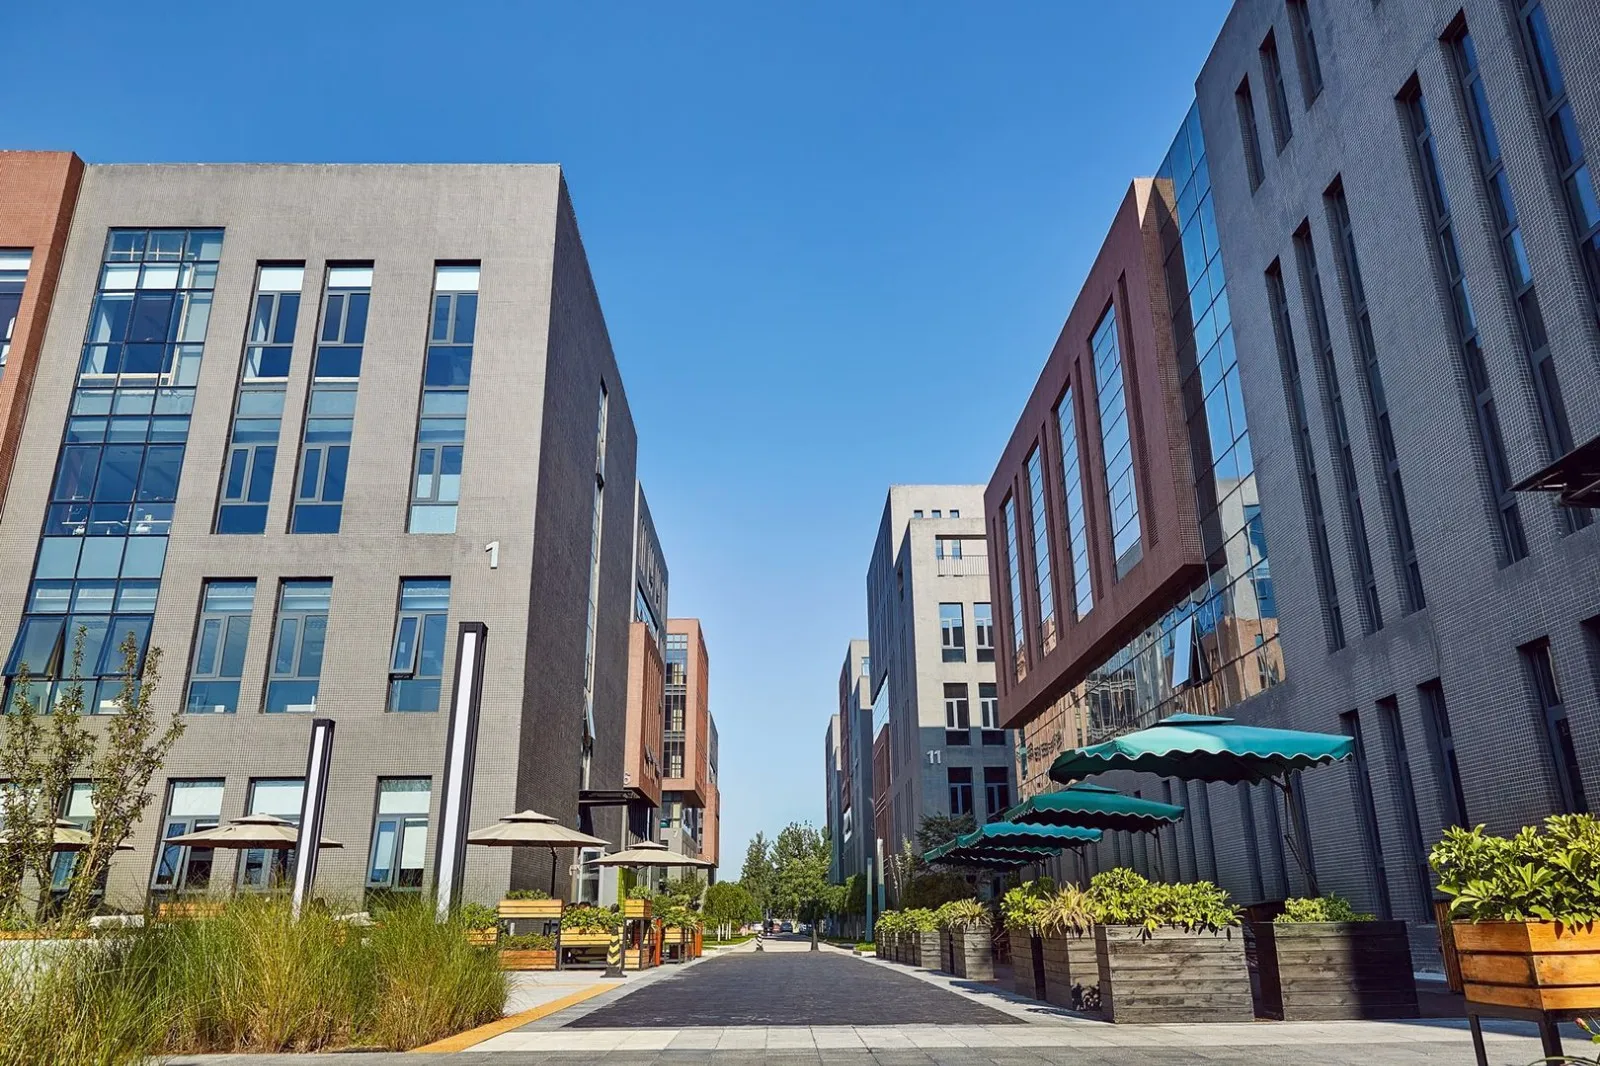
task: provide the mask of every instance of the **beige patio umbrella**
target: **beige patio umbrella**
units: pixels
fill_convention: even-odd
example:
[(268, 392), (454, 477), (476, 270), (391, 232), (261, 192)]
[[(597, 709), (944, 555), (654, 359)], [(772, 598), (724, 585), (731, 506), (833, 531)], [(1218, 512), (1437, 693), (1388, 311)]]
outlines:
[[(88, 847), (92, 839), (92, 833), (81, 828), (75, 823), (66, 819), (57, 819), (54, 823), (51, 850), (55, 852), (78, 852)], [(132, 850), (132, 845), (119, 844), (116, 850)], [(0, 844), (6, 843), (8, 839), (6, 834), (0, 832)]]
[(554, 857), (555, 850), (607, 846), (609, 841), (563, 826), (553, 817), (530, 809), (503, 817), (492, 825), (469, 834), (467, 841), (471, 844), (495, 847), (542, 847), (552, 850), (551, 891), (554, 896), (556, 871)]
[(628, 849), (591, 860), (590, 865), (626, 867), (713, 867), (717, 864), (709, 860), (670, 851), (667, 845), (652, 841), (643, 841)]
[[(165, 843), (176, 845), (243, 850), (290, 850), (299, 844), (299, 828), (292, 823), (271, 814), (255, 814), (245, 816), (222, 825), (166, 838)], [(318, 846), (322, 848), (342, 848), (344, 844), (324, 837)]]

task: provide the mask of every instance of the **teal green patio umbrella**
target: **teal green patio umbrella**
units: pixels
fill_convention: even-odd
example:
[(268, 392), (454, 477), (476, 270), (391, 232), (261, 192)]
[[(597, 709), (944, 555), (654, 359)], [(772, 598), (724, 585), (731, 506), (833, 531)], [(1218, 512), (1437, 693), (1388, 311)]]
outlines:
[(976, 855), (1002, 850), (1020, 853), (1025, 850), (1039, 857), (1051, 855), (1066, 847), (1075, 846), (1097, 840), (1103, 835), (1096, 829), (1062, 826), (1018, 825), (998, 820), (931, 849), (924, 856), (925, 862), (960, 861), (955, 857), (962, 854)]
[[(1290, 773), (1350, 758), (1353, 752), (1353, 739), (1342, 735), (1278, 729), (1241, 724), (1231, 718), (1177, 713), (1152, 726), (1098, 744), (1063, 753), (1052, 764), (1048, 776), (1062, 783), (1113, 770), (1127, 770), (1202, 782), (1251, 783), (1270, 782), (1283, 792), (1287, 809), (1292, 799), (1287, 779)], [(1289, 844), (1305, 876), (1311, 895), (1320, 894), (1308, 858), (1309, 841), (1301, 839), (1299, 821), (1289, 810)]]
[(1002, 817), (1005, 822), (1027, 825), (1060, 826), (1137, 831), (1151, 831), (1180, 820), (1184, 815), (1183, 807), (1127, 795), (1106, 787), (1085, 782), (1076, 782), (1059, 791), (1035, 796), (1006, 811)]

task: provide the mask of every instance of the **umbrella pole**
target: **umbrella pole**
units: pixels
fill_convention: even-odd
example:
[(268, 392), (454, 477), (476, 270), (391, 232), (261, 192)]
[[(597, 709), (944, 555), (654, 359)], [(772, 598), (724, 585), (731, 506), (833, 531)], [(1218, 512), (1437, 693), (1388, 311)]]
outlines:
[(1271, 778), (1272, 783), (1281, 791), (1284, 803), (1285, 817), (1289, 824), (1289, 829), (1283, 835), (1293, 857), (1300, 868), (1306, 883), (1309, 896), (1313, 898), (1321, 897), (1317, 880), (1309, 862), (1309, 841), (1302, 838), (1302, 823), (1298, 815), (1292, 788), (1285, 779)]

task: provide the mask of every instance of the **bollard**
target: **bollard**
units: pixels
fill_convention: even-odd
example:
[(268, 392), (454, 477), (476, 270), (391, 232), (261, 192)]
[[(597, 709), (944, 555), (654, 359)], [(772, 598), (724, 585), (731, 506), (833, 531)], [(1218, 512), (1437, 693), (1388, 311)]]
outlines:
[(612, 932), (607, 954), (607, 966), (605, 977), (609, 979), (623, 978), (623, 946), (621, 930), (616, 930)]

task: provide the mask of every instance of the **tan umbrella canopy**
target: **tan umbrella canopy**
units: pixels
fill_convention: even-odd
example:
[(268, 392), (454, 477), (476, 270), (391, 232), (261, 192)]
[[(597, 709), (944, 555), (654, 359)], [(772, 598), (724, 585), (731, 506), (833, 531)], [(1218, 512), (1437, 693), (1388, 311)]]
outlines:
[[(81, 828), (75, 823), (66, 819), (58, 819), (54, 821), (51, 851), (59, 852), (75, 852), (87, 849), (92, 839), (92, 833)], [(132, 850), (132, 845), (120, 844), (116, 850)], [(0, 844), (6, 843), (8, 839), (6, 834), (0, 832)]]
[(544, 847), (552, 850), (552, 861), (550, 894), (554, 896), (556, 876), (554, 853), (557, 849), (607, 846), (609, 841), (561, 825), (555, 818), (531, 809), (502, 817), (493, 825), (469, 834), (467, 841), (471, 844), (498, 847)]
[(643, 841), (626, 850), (590, 860), (591, 865), (626, 867), (715, 867), (715, 863), (705, 859), (673, 852), (664, 844), (651, 841)]
[[(242, 817), (223, 825), (166, 838), (168, 844), (201, 847), (246, 850), (254, 849), (277, 850), (290, 850), (299, 844), (299, 828), (292, 823), (270, 814), (256, 814)], [(342, 848), (343, 844), (323, 837), (318, 846), (324, 848)]]

